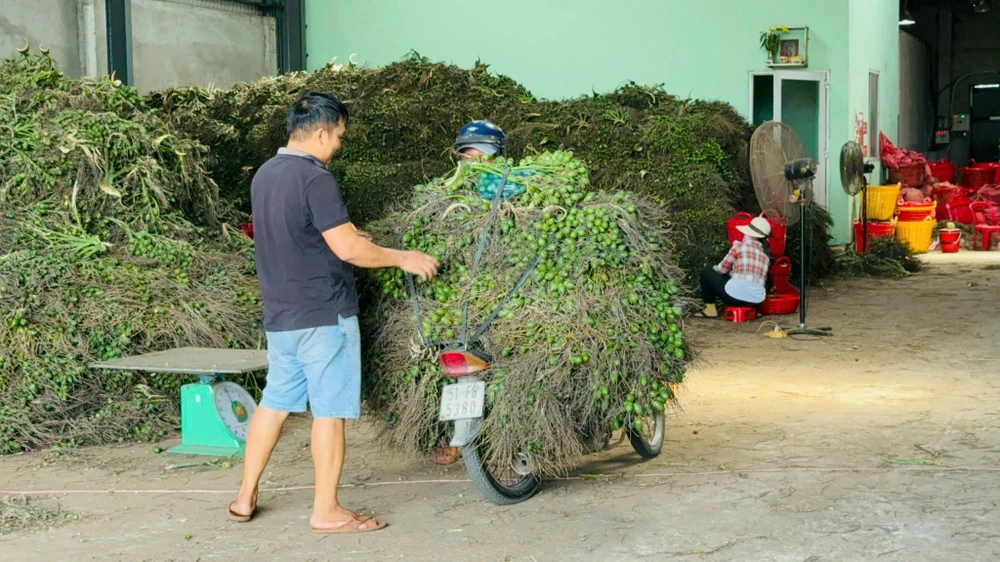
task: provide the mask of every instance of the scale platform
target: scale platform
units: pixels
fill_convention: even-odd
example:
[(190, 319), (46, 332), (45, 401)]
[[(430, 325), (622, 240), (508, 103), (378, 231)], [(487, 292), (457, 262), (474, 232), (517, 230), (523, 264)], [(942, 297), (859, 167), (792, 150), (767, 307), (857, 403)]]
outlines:
[(169, 449), (168, 453), (222, 457), (243, 455), (249, 421), (256, 408), (256, 403), (247, 391), (234, 382), (224, 380), (224, 375), (241, 374), (264, 370), (268, 367), (267, 350), (242, 350), (215, 348), (185, 347), (90, 364), (90, 368), (99, 369), (140, 371), (154, 373), (190, 374), (198, 377), (198, 382), (183, 385), (181, 389), (181, 444)]

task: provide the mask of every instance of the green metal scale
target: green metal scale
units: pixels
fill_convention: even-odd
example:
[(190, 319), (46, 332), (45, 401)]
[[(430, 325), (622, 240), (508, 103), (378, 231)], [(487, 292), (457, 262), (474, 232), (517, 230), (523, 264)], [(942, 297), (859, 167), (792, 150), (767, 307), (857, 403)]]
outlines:
[(243, 452), (250, 420), (256, 408), (256, 403), (246, 390), (234, 382), (224, 380), (225, 374), (240, 374), (267, 369), (267, 350), (241, 350), (187, 347), (92, 364), (90, 368), (140, 371), (160, 373), (190, 374), (198, 377), (198, 382), (183, 385), (181, 389), (181, 444), (169, 449), (169, 453), (220, 457), (241, 456)]

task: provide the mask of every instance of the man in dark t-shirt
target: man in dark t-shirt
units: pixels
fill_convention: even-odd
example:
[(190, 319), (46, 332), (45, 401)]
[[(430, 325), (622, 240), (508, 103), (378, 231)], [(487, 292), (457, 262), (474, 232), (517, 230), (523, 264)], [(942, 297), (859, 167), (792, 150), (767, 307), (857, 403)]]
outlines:
[(255, 251), (258, 277), (264, 305), (264, 328), (267, 336), (269, 369), (261, 403), (251, 420), (246, 445), (243, 479), (237, 498), (228, 508), (231, 519), (248, 522), (256, 510), (258, 484), (289, 413), (311, 410), (313, 417), (311, 448), (315, 467), (315, 499), (310, 525), (316, 533), (362, 532), (383, 529), (386, 523), (356, 514), (339, 505), (337, 494), (345, 453), (344, 421), (360, 415), (361, 359), (357, 293), (352, 266), (372, 268), (398, 267), (425, 280), (437, 273), (438, 262), (426, 254), (380, 248), (353, 227), (336, 182), (327, 167), (339, 147), (348, 119), (347, 109), (333, 96), (308, 91), (288, 111), (288, 144), (258, 170), (251, 187)]

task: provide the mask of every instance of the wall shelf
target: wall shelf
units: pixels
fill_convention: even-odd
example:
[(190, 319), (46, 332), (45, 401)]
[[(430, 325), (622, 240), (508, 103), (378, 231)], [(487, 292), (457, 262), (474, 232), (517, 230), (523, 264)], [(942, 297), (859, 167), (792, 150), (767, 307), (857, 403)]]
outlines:
[(809, 28), (805, 26), (792, 27), (788, 26), (789, 32), (784, 34), (781, 39), (780, 48), (778, 55), (780, 60), (772, 61), (766, 61), (767, 66), (773, 68), (806, 68), (808, 65), (808, 54)]

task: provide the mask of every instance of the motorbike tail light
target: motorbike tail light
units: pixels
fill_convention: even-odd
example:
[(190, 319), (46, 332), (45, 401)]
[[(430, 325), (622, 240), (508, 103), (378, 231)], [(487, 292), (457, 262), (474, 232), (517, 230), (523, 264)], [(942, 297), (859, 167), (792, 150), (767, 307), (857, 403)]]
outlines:
[(484, 358), (478, 355), (468, 351), (447, 351), (442, 353), (440, 357), (443, 370), (445, 375), (451, 377), (460, 377), (472, 375), (483, 371), (489, 367), (489, 362)]

